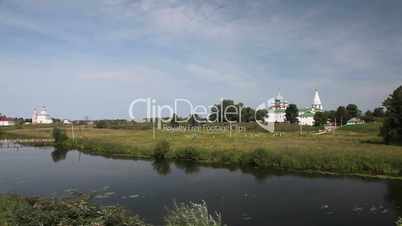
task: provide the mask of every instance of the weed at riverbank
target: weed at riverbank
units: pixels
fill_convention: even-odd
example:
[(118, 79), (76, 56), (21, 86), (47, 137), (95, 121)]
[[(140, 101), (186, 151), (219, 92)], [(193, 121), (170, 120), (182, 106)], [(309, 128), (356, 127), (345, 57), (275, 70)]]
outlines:
[(204, 226), (223, 226), (222, 220), (222, 216), (218, 213), (211, 215), (208, 210), (207, 206), (205, 202), (199, 203), (199, 204), (191, 202), (187, 204), (185, 203), (175, 204), (174, 208), (170, 210), (164, 220), (165, 220), (166, 226), (197, 226), (195, 225)]
[(125, 225), (130, 226), (147, 226), (138, 216), (129, 216), (126, 211), (118, 207), (98, 207), (89, 203), (88, 197), (83, 196), (69, 199), (60, 200), (40, 198), (27, 198), (9, 195), (0, 195), (0, 225), (8, 226), (17, 225), (25, 226), (44, 225), (63, 225), (67, 226), (80, 225), (114, 225), (121, 226)]
[[(24, 226), (49, 225), (57, 225), (70, 226), (79, 225), (102, 226), (152, 226), (147, 224), (137, 215), (130, 215), (127, 211), (120, 207), (112, 206), (100, 207), (90, 203), (90, 196), (86, 195), (61, 199), (37, 198), (29, 198), (13, 195), (0, 195), (0, 225), (7, 226), (19, 225)], [(210, 215), (205, 201), (199, 204), (190, 202), (189, 204), (182, 203), (174, 206), (168, 213), (164, 219), (167, 226), (223, 226), (221, 214)]]

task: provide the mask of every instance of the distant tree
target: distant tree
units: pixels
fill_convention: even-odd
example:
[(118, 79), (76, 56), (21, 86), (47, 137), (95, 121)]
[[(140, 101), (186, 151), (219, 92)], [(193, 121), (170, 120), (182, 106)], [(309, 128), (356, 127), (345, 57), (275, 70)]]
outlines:
[(256, 117), (255, 110), (253, 108), (249, 107), (246, 107), (242, 109), (241, 116), (241, 121), (244, 122), (250, 122), (255, 121), (255, 115)]
[(363, 120), (367, 122), (371, 122), (375, 121), (375, 118), (372, 112), (370, 111), (366, 111), (365, 114), (360, 118)]
[(177, 127), (179, 125), (178, 121), (179, 119), (177, 114), (175, 113), (174, 113), (171, 118), (170, 125), (173, 127)]
[(325, 112), (327, 115), (329, 121), (331, 122), (335, 122), (336, 118), (336, 111), (332, 110), (331, 111), (327, 111)]
[(298, 122), (298, 118), (297, 120), (298, 114), (298, 109), (296, 105), (294, 104), (290, 104), (286, 110), (285, 112), (286, 120), (289, 122), (293, 124)]
[(188, 125), (193, 127), (198, 125), (199, 123), (200, 121), (201, 123), (201, 118), (198, 116), (200, 115), (194, 114), (189, 116)]
[(327, 123), (328, 119), (328, 115), (327, 112), (317, 112), (314, 116), (314, 125), (317, 126), (323, 126)]
[(361, 114), (361, 112), (357, 106), (358, 105), (352, 104), (348, 104), (350, 105), (347, 105), (346, 109), (348, 113), (350, 118), (348, 119), (355, 117), (359, 117)]
[(375, 108), (373, 114), (374, 117), (384, 117), (385, 115), (384, 108), (382, 107), (377, 107), (379, 108)]
[(350, 116), (348, 112), (344, 106), (339, 106), (336, 112), (336, 122), (339, 124), (346, 124), (346, 123), (350, 118)]
[(380, 133), (383, 138), (384, 142), (388, 144), (392, 142), (402, 142), (402, 86), (400, 86), (384, 101), (383, 106), (387, 109), (382, 127)]
[(263, 120), (267, 117), (268, 113), (269, 112), (265, 109), (259, 109), (261, 110), (257, 110), (256, 115), (256, 120)]

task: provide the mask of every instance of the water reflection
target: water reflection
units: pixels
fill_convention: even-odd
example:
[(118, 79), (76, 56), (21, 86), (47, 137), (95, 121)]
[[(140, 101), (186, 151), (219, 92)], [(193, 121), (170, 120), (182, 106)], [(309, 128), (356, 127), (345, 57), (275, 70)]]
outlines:
[(174, 162), (176, 167), (179, 169), (183, 170), (186, 174), (195, 174), (199, 173), (200, 169), (200, 165), (197, 163), (190, 161), (182, 161), (178, 160)]
[(65, 160), (68, 152), (68, 150), (57, 148), (55, 150), (51, 152), (51, 156), (53, 161), (55, 162), (59, 162), (60, 161)]
[(169, 161), (165, 160), (154, 160), (152, 164), (154, 170), (160, 175), (166, 176), (167, 175), (171, 172), (170, 163)]

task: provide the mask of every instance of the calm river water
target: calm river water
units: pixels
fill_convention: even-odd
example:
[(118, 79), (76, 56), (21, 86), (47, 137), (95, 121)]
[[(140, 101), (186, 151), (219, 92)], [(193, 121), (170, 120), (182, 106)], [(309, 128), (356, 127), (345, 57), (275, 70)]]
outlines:
[(109, 159), (104, 157), (86, 155), (73, 150), (67, 153), (54, 151), (54, 148), (12, 147), (0, 146), (0, 193), (14, 193), (26, 195), (62, 195), (74, 190), (81, 192), (104, 191), (107, 195), (99, 195), (94, 199), (101, 204), (119, 204), (140, 215), (148, 222), (159, 225), (167, 208), (175, 202), (205, 200), (211, 210), (216, 210), (223, 214), (224, 222), (229, 225), (271, 225), (275, 226), (288, 225), (362, 225), (369, 226), (394, 225), (398, 215), (402, 217), (402, 182), (387, 180), (371, 180), (348, 177), (334, 177), (307, 175), (283, 174), (275, 172), (247, 171), (223, 169), (180, 163), (154, 163), (150, 161)]

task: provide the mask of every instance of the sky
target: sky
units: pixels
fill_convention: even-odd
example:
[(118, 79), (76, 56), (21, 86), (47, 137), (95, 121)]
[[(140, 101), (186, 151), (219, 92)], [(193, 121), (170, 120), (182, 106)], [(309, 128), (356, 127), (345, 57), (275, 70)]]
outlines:
[(34, 107), (45, 105), (52, 116), (73, 119), (128, 118), (129, 103), (138, 98), (154, 97), (159, 104), (172, 104), (175, 98), (188, 98), (193, 104), (211, 105), (226, 97), (253, 107), (266, 101), (279, 92), (290, 102), (301, 106), (310, 106), (313, 100), (314, 90), (318, 89), (325, 109), (335, 109), (338, 105), (356, 104), (363, 110), (371, 109), (380, 105), (389, 94), (402, 83), (402, 1), (396, 0), (251, 0), (88, 0), (0, 0), (0, 112), (15, 117), (30, 117)]

